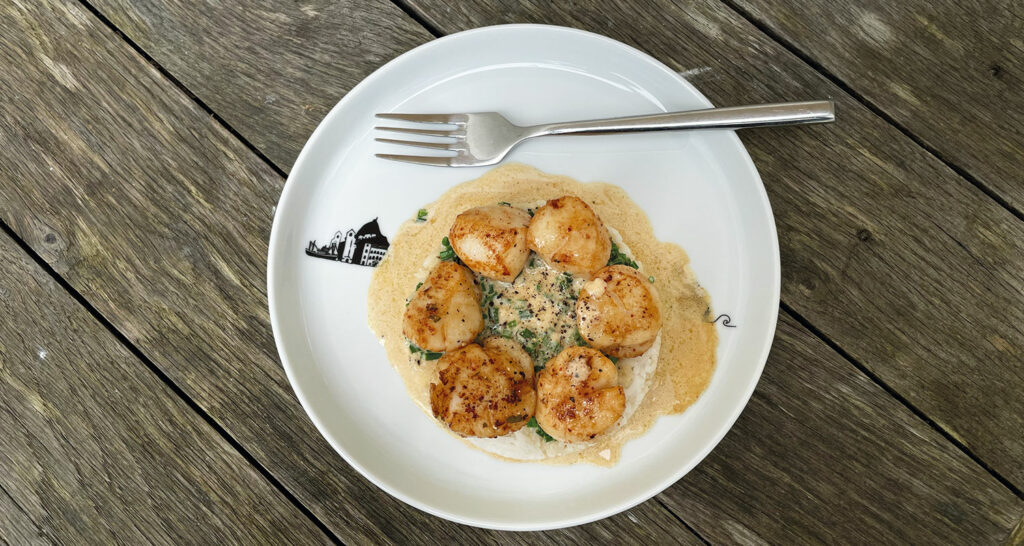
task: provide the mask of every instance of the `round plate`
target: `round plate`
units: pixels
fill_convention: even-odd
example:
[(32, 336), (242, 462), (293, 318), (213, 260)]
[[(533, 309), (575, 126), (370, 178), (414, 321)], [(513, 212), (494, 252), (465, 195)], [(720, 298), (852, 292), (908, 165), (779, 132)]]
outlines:
[(711, 107), (710, 102), (680, 76), (646, 54), (609, 38), (568, 28), (513, 24), (458, 33), (418, 47), (385, 65), (349, 92), (325, 118), (300, 153), (277, 206), (269, 248), (268, 287), (271, 321), (282, 362), (296, 394), (320, 432), (351, 465), (388, 493), (424, 511), (465, 524), (507, 530), (539, 530), (575, 525), (612, 515), (654, 496), (689, 471), (719, 442), (745, 406), (763, 369), (776, 326), (780, 284), (778, 244), (770, 205), (756, 170), (738, 138), (730, 131), (548, 137), (525, 142), (506, 159), (585, 181), (604, 181), (620, 185), (648, 213), (658, 238), (679, 243), (689, 254), (697, 277), (710, 294), (715, 313), (729, 314), (731, 328), (720, 322), (716, 372), (703, 396), (682, 415), (661, 418), (647, 434), (625, 445), (619, 464), (609, 469), (585, 464), (566, 466), (503, 462), (470, 448), (441, 429), (411, 401), (367, 323), (366, 297), (372, 267), (401, 223), (453, 185), (480, 176), (487, 168), (440, 168), (397, 163), (375, 158), (374, 152), (411, 153), (374, 142), (375, 112), (501, 112), (518, 125)]

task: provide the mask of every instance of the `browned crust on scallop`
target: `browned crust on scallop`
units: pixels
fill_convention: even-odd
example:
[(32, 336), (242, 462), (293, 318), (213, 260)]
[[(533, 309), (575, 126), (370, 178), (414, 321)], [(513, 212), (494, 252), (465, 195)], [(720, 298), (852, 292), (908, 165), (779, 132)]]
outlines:
[[(501, 347), (485, 342), (485, 347), (473, 344), (445, 354), (439, 361), (438, 381), (430, 385), (430, 402), (433, 415), (456, 433), (463, 436), (488, 438), (502, 436), (516, 431), (526, 425), (533, 415), (536, 403), (536, 396), (533, 385), (532, 369), (521, 365), (519, 355), (510, 355)], [(457, 407), (452, 409), (453, 398)]]
[(540, 427), (551, 436), (564, 442), (576, 442), (592, 440), (613, 426), (625, 411), (626, 400), (623, 388), (617, 385), (593, 387), (583, 378), (579, 378), (574, 389), (564, 389), (565, 381), (572, 381), (568, 364), (575, 358), (586, 358), (591, 370), (615, 369), (615, 364), (599, 351), (586, 347), (568, 347), (547, 363), (537, 376), (537, 407), (535, 416)]
[[(428, 275), (424, 282), (411, 298), (403, 316), (403, 334), (416, 346), (426, 350), (438, 352), (451, 350), (468, 345), (484, 327), (482, 312), (479, 307), (481, 294), (472, 274), (468, 269), (454, 262), (440, 262)], [(457, 311), (452, 307), (458, 304), (449, 296), (453, 290), (468, 291), (476, 305), (459, 307), (458, 311), (466, 314), (468, 318), (458, 319), (463, 322), (471, 321), (471, 327), (467, 335), (457, 338), (447, 335), (446, 329), (448, 314)]]
[[(549, 201), (536, 211), (530, 225), (528, 236), (530, 248), (537, 252), (551, 267), (578, 275), (589, 276), (608, 262), (611, 251), (611, 241), (609, 233), (598, 215), (585, 201), (576, 196), (566, 195)], [(539, 236), (539, 229), (542, 225), (546, 229), (556, 229), (560, 236), (556, 239), (552, 240)], [(570, 216), (556, 216), (557, 212), (569, 208), (572, 212)], [(577, 250), (583, 246), (588, 251), (582, 252)]]
[[(624, 358), (640, 356), (653, 345), (661, 326), (661, 317), (657, 294), (650, 281), (635, 269), (624, 265), (615, 265), (602, 268), (595, 273), (593, 278), (605, 281), (604, 293), (593, 295), (585, 284), (577, 300), (577, 326), (582, 337), (592, 346), (613, 357)], [(624, 305), (612, 294), (625, 294), (627, 291), (646, 301), (647, 305)], [(632, 338), (629, 344), (604, 344), (602, 337)], [(647, 335), (642, 336), (638, 333), (644, 331)], [(595, 314), (594, 309), (601, 309)]]
[[(529, 253), (527, 234), (530, 217), (527, 212), (517, 208), (496, 205), (472, 208), (458, 215), (450, 229), (448, 237), (454, 251), (467, 267), (484, 276), (505, 282), (511, 282), (522, 270), (526, 263)], [(487, 258), (476, 259), (466, 250), (469, 239), (478, 240), (487, 251)]]

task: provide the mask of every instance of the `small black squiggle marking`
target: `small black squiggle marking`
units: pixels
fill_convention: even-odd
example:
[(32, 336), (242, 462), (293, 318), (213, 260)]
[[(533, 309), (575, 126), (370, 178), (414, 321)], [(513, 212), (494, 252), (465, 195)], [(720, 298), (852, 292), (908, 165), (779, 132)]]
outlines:
[(723, 319), (722, 324), (724, 327), (733, 328), (737, 327), (737, 325), (731, 324), (732, 318), (727, 314), (721, 314), (714, 319), (711, 323), (713, 324), (718, 323), (719, 319)]

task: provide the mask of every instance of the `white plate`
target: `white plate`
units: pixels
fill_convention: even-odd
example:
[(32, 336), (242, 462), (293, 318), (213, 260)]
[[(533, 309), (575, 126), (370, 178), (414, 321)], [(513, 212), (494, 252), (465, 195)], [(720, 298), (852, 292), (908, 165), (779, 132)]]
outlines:
[(513, 24), (459, 33), (416, 48), (379, 69), (346, 95), (315, 130), (295, 164), (276, 211), (269, 251), (268, 286), (271, 319), (282, 362), (296, 394), (320, 432), (348, 462), (385, 491), (422, 510), (458, 522), (497, 529), (536, 530), (576, 525), (618, 513), (657, 494), (693, 468), (722, 438), (743, 409), (762, 371), (775, 330), (780, 284), (778, 244), (771, 210), (757, 171), (735, 133), (727, 131), (542, 138), (525, 143), (507, 159), (586, 181), (607, 181), (621, 186), (648, 214), (659, 238), (682, 244), (717, 313), (729, 313), (736, 328), (719, 327), (718, 365), (707, 391), (685, 414), (660, 419), (646, 435), (625, 445), (620, 463), (611, 469), (588, 465), (558, 466), (502, 462), (470, 448), (440, 429), (413, 404), (366, 322), (366, 294), (372, 268), (304, 255), (311, 239), (322, 245), (336, 232), (356, 229), (376, 217), (383, 235), (391, 237), (402, 222), (453, 185), (479, 176), (486, 170), (427, 167), (394, 163), (372, 157), (386, 146), (373, 143), (374, 112), (448, 112), (499, 111), (519, 125), (709, 107), (711, 103), (680, 76), (646, 54), (602, 36), (566, 28)]

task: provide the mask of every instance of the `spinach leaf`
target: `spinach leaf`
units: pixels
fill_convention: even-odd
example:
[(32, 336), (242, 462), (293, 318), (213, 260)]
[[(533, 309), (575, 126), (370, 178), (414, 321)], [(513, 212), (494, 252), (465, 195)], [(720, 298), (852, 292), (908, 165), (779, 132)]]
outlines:
[(535, 417), (531, 417), (530, 421), (526, 425), (527, 427), (535, 429), (536, 433), (543, 438), (545, 442), (551, 442), (556, 440), (541, 428), (537, 422)]
[(441, 352), (434, 352), (425, 350), (418, 347), (410, 343), (409, 345), (409, 349), (412, 354), (421, 354), (424, 360), (431, 361), (439, 359), (444, 354)]
[(638, 264), (625, 254), (621, 252), (617, 244), (613, 240), (610, 258), (607, 265), (625, 265), (638, 270)]

